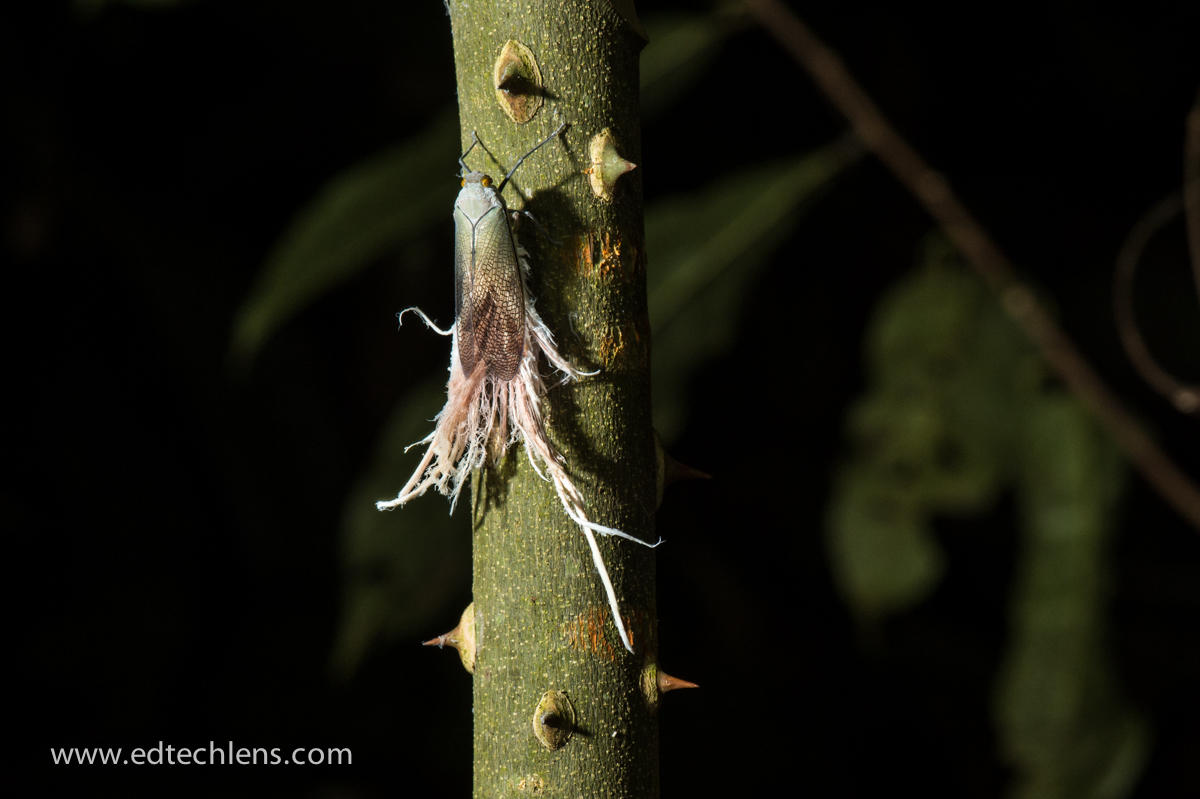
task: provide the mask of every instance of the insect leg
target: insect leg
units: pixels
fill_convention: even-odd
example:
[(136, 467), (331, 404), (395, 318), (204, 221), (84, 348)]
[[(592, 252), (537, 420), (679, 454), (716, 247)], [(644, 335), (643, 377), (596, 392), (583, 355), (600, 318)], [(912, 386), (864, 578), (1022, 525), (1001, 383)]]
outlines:
[(510, 218), (514, 234), (519, 233), (520, 218), (525, 217), (532, 223), (543, 236), (553, 244), (557, 246), (563, 244), (562, 240), (551, 235), (547, 228), (539, 222), (535, 216), (527, 210), (522, 209), (510, 211)]

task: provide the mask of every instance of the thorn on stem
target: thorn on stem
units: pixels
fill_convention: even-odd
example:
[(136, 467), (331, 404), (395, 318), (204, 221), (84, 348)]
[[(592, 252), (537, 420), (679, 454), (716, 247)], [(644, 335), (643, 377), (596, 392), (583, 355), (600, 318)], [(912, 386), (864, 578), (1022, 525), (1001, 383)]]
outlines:
[(493, 84), (497, 102), (509, 118), (519, 124), (527, 122), (533, 117), (543, 104), (544, 86), (540, 69), (532, 52), (526, 45), (514, 40), (509, 40), (504, 45), (493, 66)]
[(461, 615), (458, 626), (448, 632), (421, 643), (425, 646), (436, 646), (440, 649), (449, 646), (457, 650), (464, 667), (470, 673), (474, 673), (476, 644), (475, 639), (475, 629), (474, 606), (471, 602)]
[(605, 128), (589, 141), (589, 166), (585, 171), (589, 179), (589, 184), (595, 196), (605, 202), (611, 202), (614, 196), (613, 191), (617, 180), (623, 175), (635, 169), (637, 165), (627, 160), (618, 153), (614, 136), (610, 128)]
[(700, 688), (698, 684), (675, 677), (659, 670), (657, 674), (657, 685), (660, 693), (665, 693), (679, 689), (694, 688)]
[(641, 677), (641, 687), (645, 701), (652, 710), (656, 710), (663, 694), (676, 690), (688, 688), (700, 688), (698, 684), (675, 677), (662, 671), (655, 663), (651, 662), (644, 667)]
[(701, 479), (712, 479), (711, 475), (698, 469), (682, 463), (665, 451), (656, 430), (654, 434), (657, 466), (656, 507), (661, 505), (664, 491), (667, 486), (684, 480)]
[(668, 486), (674, 483), (686, 480), (699, 479), (708, 480), (712, 479), (712, 475), (677, 460), (668, 453), (664, 453), (664, 484)]
[(533, 717), (533, 733), (541, 745), (551, 751), (561, 748), (568, 742), (575, 730), (576, 715), (568, 696), (562, 691), (552, 690), (544, 693), (537, 704)]

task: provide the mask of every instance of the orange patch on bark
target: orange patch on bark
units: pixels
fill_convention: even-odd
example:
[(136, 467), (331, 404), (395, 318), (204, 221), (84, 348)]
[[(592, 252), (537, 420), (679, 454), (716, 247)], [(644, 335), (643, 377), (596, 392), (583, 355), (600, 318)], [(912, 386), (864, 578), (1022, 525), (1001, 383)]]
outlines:
[[(590, 231), (581, 242), (579, 262), (580, 271), (585, 277), (612, 280), (623, 272), (622, 261), (622, 252), (624, 245), (619, 237), (605, 231), (598, 240)], [(635, 270), (638, 265), (639, 255), (635, 246), (633, 259)]]
[[(563, 625), (563, 632), (572, 648), (587, 651), (604, 657), (609, 660), (614, 660), (623, 648), (619, 641), (610, 640), (610, 632), (615, 640), (616, 632), (607, 607), (593, 606)], [(631, 643), (637, 651), (637, 641), (642, 637), (644, 616), (640, 611), (633, 609), (622, 613)]]

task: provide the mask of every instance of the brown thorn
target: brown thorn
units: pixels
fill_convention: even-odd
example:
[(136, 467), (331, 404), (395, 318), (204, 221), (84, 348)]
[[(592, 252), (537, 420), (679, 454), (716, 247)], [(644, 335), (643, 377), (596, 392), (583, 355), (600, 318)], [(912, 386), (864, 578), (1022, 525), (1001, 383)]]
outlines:
[(664, 451), (664, 485), (668, 485), (685, 480), (698, 479), (711, 480), (712, 475), (683, 463)]
[(444, 647), (448, 642), (453, 647), (457, 649), (458, 645), (457, 639), (453, 637), (457, 631), (457, 627), (455, 630), (426, 641), (422, 642), (422, 646), (432, 646), (437, 645), (439, 649)]
[(699, 688), (699, 684), (677, 678), (659, 670), (657, 673), (657, 682), (659, 693), (665, 693), (679, 689), (694, 688)]
[(518, 62), (511, 61), (498, 65), (495, 76), (496, 88), (506, 91), (512, 91), (515, 83), (522, 80), (521, 70)]

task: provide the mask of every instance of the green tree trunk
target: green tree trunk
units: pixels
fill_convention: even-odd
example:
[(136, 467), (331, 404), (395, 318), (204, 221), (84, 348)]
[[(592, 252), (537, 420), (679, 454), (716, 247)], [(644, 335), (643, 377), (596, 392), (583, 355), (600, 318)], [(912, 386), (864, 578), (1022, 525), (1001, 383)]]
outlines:
[[(613, 182), (621, 161), (599, 149), (605, 129), (622, 157), (639, 162), (638, 55), (644, 42), (630, 2), (576, 0), (542, 3), (450, 2), (463, 149), (475, 131), (498, 163), (477, 149), (468, 159), (469, 166), (499, 178), (526, 151), (565, 121), (567, 129), (524, 163), (505, 192), (510, 208), (527, 208), (541, 225), (522, 225), (521, 242), (530, 251), (532, 293), (563, 354), (581, 369), (600, 369), (599, 375), (550, 389), (545, 403), (549, 433), (586, 500), (591, 520), (652, 541), (656, 500), (656, 458), (650, 411), (649, 345), (640, 178), (636, 170)], [(475, 661), (474, 678), (474, 796), (652, 797), (658, 795), (657, 673), (653, 551), (627, 541), (601, 538), (601, 545), (637, 655), (623, 649), (582, 532), (566, 515), (550, 483), (538, 477), (521, 448), (513, 448), (498, 465), (475, 477), (473, 493)], [(496, 90), (497, 76), (509, 91)]]

